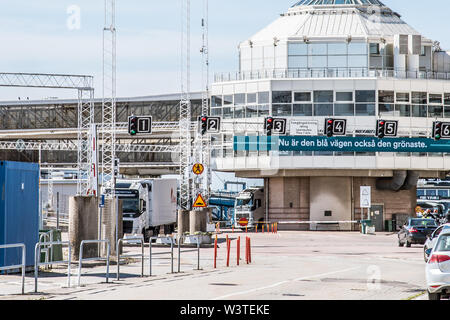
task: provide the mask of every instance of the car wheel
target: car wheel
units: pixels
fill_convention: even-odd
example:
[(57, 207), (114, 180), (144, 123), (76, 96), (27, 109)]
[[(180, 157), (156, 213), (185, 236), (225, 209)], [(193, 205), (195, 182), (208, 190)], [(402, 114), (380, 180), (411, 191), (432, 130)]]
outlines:
[(429, 300), (435, 301), (437, 300), (441, 300), (441, 294), (439, 293), (428, 293)]
[(411, 247), (411, 243), (408, 241), (406, 241), (406, 247), (409, 247), (407, 248)]

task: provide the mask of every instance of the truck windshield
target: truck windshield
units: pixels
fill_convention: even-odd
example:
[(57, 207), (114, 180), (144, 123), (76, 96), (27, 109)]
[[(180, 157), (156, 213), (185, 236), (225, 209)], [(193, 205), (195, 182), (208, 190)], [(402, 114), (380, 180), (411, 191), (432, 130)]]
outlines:
[(243, 199), (236, 199), (236, 205), (237, 207), (246, 206), (252, 206), (253, 203), (252, 198), (247, 198)]
[(123, 199), (123, 212), (126, 213), (139, 213), (139, 201), (136, 197), (136, 199)]

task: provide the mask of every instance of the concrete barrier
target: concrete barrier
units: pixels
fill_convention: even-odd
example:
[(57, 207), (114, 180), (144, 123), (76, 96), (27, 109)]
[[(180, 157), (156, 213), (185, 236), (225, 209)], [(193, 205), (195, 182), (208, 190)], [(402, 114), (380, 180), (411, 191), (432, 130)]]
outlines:
[(207, 222), (208, 212), (210, 212), (206, 209), (195, 211), (190, 211), (189, 216), (189, 223), (190, 227), (189, 230), (190, 234), (194, 234), (197, 232), (206, 232), (207, 230)]
[[(93, 197), (74, 196), (69, 198), (69, 239), (70, 245), (73, 249), (72, 254), (72, 260), (78, 260), (79, 258), (80, 245), (83, 240), (96, 240), (98, 237), (98, 208), (97, 199)], [(91, 257), (97, 257), (99, 253), (97, 244), (89, 244), (85, 246), (83, 255), (88, 258)]]
[(179, 210), (178, 213), (178, 217), (177, 221), (178, 227), (178, 235), (181, 236), (186, 232), (189, 232), (190, 230), (190, 212), (186, 210)]

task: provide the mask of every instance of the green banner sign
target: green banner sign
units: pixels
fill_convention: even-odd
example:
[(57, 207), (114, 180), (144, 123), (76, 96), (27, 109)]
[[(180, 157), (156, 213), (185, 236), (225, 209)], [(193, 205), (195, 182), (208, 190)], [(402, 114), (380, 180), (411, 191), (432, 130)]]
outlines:
[(373, 137), (335, 137), (331, 138), (320, 136), (313, 137), (309, 136), (274, 136), (270, 137), (262, 136), (234, 136), (234, 151), (311, 151), (334, 152), (389, 152), (436, 153), (450, 153), (450, 140), (444, 140), (436, 141), (432, 139), (422, 138), (390, 138), (380, 139)]

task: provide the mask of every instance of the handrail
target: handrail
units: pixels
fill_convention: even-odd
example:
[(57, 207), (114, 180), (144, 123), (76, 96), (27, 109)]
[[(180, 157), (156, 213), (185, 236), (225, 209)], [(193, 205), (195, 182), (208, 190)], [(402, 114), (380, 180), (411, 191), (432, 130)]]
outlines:
[(110, 241), (108, 240), (83, 240), (80, 245), (79, 261), (78, 274), (78, 286), (82, 285), (81, 284), (81, 277), (82, 261), (84, 261), (104, 260), (104, 259), (100, 257), (90, 258), (83, 259), (83, 250), (84, 244), (95, 244), (106, 243), (107, 245), (107, 256), (106, 260), (107, 264), (106, 277), (106, 283), (108, 283), (109, 276), (110, 254)]
[(277, 69), (267, 69), (252, 71), (243, 71), (219, 73), (215, 74), (214, 78), (215, 82), (224, 82), (265, 79), (308, 78), (389, 78), (412, 79), (427, 79), (450, 80), (450, 72), (422, 71), (418, 70), (410, 71), (403, 69), (383, 68), (369, 68), (365, 67), (359, 68), (353, 68), (299, 68)]
[[(141, 270), (141, 277), (145, 276), (144, 275), (144, 240), (141, 238), (136, 237), (134, 238), (125, 238), (127, 239), (122, 238), (117, 241), (117, 248), (116, 246), (117, 254), (117, 281), (121, 280), (120, 279), (120, 258), (123, 257), (141, 257), (141, 265), (142, 263)], [(141, 245), (141, 249), (142, 253), (139, 255), (120, 255), (120, 243), (126, 242), (130, 242), (128, 241), (139, 241)]]
[[(39, 266), (46, 266), (56, 264), (68, 264), (68, 286), (70, 289), (71, 280), (70, 282), (71, 272), (71, 246), (69, 241), (53, 241), (49, 242), (40, 242), (36, 243), (35, 248), (35, 264), (34, 268), (35, 280), (35, 293), (37, 293), (38, 287), (38, 280)], [(50, 261), (50, 263), (46, 257), (46, 262), (40, 262), (41, 246), (51, 246), (54, 245), (68, 245), (68, 261)]]
[(26, 255), (26, 248), (25, 244), (21, 243), (17, 244), (10, 244), (0, 245), (0, 249), (22, 248), (22, 261), (21, 265), (16, 265), (6, 266), (0, 267), (0, 271), (4, 271), (9, 270), (21, 268), (22, 274), (22, 295), (24, 295), (25, 287), (25, 271), (26, 265), (25, 267)]
[[(156, 240), (161, 238), (155, 237), (151, 237), (149, 240), (149, 275), (152, 276), (152, 240)], [(173, 255), (174, 243), (174, 239), (171, 237), (167, 237), (164, 239), (168, 239), (172, 240), (170, 242), (171, 251), (169, 252), (165, 252), (157, 254), (154, 255), (170, 254), (169, 253), (171, 254), (171, 273), (175, 273), (173, 271), (174, 268), (173, 263)]]

